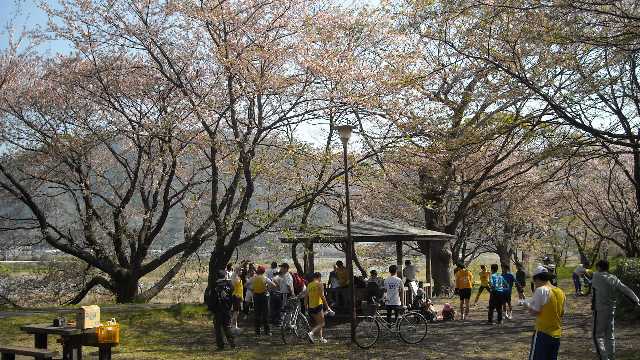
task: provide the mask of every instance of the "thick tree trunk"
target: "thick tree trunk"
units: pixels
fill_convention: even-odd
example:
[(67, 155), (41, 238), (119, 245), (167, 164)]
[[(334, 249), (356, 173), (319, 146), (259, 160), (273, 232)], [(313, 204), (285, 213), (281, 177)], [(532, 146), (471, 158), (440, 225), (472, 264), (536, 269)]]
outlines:
[(215, 287), (215, 284), (218, 279), (217, 276), (218, 271), (224, 270), (226, 265), (230, 260), (233, 254), (233, 250), (227, 251), (222, 247), (217, 246), (211, 254), (209, 261), (208, 272), (209, 270), (207, 286), (205, 290), (204, 299), (206, 303), (208, 293), (211, 288)]
[(496, 244), (496, 253), (499, 257), (500, 264), (498, 265), (506, 265), (510, 266), (513, 253), (513, 252), (510, 246), (503, 244)]
[(433, 288), (437, 293), (441, 287), (452, 287), (453, 285), (451, 270), (451, 253), (449, 243), (445, 241), (436, 241), (434, 242), (420, 242), (420, 247), (423, 248), (423, 254), (426, 250), (425, 246), (431, 246), (431, 257), (432, 276), (434, 283)]
[(120, 271), (112, 276), (113, 292), (116, 297), (116, 302), (121, 304), (122, 303), (132, 303), (136, 301), (139, 289), (139, 278), (133, 275), (130, 272)]

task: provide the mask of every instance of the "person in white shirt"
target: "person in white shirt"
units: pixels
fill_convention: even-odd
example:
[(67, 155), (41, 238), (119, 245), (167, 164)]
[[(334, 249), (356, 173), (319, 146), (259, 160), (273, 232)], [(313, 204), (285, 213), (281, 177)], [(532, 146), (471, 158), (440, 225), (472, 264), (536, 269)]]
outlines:
[(279, 324), (281, 320), (282, 311), (286, 304), (288, 297), (294, 295), (293, 279), (289, 271), (289, 265), (286, 263), (281, 263), (278, 275), (274, 276), (273, 280), (277, 286), (276, 293), (271, 297), (272, 308), (272, 319), (275, 324)]
[(415, 265), (412, 264), (410, 260), (405, 260), (405, 265), (403, 271), (403, 277), (406, 279), (405, 284), (411, 291), (414, 298), (417, 293), (417, 275), (418, 271)]
[(582, 295), (581, 286), (582, 278), (585, 274), (586, 270), (583, 265), (584, 264), (578, 264), (572, 275), (573, 283), (574, 281), (575, 292), (575, 296), (580, 296)]
[(399, 312), (402, 307), (402, 299), (401, 292), (403, 289), (403, 284), (401, 279), (397, 275), (397, 266), (392, 264), (389, 268), (390, 276), (384, 280), (384, 289), (386, 296), (385, 304), (387, 312), (387, 321), (391, 323), (391, 312), (393, 311), (395, 315), (395, 319), (397, 320)]
[(269, 280), (273, 280), (274, 276), (276, 276), (278, 273), (279, 272), (278, 267), (276, 262), (272, 262), (271, 265), (270, 269), (266, 270), (265, 274), (266, 276)]

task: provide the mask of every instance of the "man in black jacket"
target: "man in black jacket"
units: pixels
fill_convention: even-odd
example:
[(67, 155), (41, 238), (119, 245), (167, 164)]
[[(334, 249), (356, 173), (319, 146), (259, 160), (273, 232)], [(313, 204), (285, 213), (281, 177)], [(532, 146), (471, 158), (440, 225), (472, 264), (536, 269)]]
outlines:
[(232, 298), (233, 288), (230, 280), (225, 279), (226, 272), (224, 270), (220, 270), (217, 275), (217, 279), (215, 287), (211, 289), (207, 297), (208, 310), (214, 314), (214, 326), (217, 349), (222, 351), (224, 348), (223, 332), (231, 348), (235, 348), (235, 344), (233, 335), (231, 331), (231, 320)]

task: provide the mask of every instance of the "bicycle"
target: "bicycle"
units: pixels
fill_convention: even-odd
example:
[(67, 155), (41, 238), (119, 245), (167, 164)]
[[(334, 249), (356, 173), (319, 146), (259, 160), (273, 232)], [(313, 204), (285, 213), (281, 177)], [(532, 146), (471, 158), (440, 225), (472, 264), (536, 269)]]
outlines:
[(451, 287), (445, 286), (444, 286), (440, 288), (440, 290), (433, 296), (443, 299), (452, 299), (455, 297), (456, 293), (455, 289)]
[(372, 299), (374, 309), (373, 316), (358, 317), (361, 319), (356, 325), (355, 343), (361, 348), (367, 349), (372, 347), (377, 341), (380, 335), (381, 327), (383, 327), (390, 333), (396, 334), (401, 340), (408, 344), (417, 344), (423, 341), (427, 334), (427, 320), (423, 315), (416, 311), (408, 310), (400, 314), (394, 322), (388, 322), (378, 309), (378, 304), (374, 296)]
[(284, 344), (294, 344), (305, 341), (309, 343), (308, 335), (307, 335), (310, 330), (309, 321), (303, 313), (300, 301), (301, 298), (296, 296), (288, 299), (283, 316), (281, 326), (281, 337)]

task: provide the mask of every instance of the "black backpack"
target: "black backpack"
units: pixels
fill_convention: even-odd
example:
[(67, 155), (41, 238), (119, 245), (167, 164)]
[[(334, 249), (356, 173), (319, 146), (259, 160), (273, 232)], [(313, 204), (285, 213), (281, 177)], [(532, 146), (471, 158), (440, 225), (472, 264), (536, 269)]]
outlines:
[(232, 306), (232, 298), (233, 290), (232, 285), (230, 280), (218, 280), (215, 287), (211, 291), (208, 295), (208, 300), (207, 304), (210, 311), (230, 311)]

